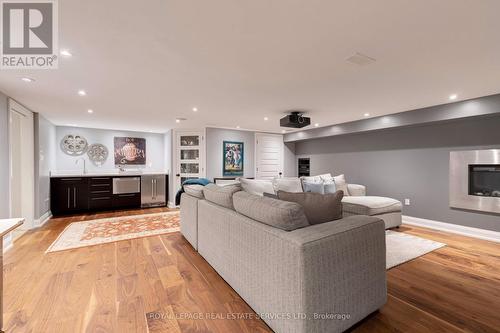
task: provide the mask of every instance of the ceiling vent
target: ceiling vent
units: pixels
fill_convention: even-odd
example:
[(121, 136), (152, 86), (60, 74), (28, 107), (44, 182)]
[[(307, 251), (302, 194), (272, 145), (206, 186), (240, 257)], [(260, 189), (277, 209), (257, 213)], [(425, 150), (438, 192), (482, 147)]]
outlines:
[(363, 54), (357, 52), (353, 55), (347, 58), (346, 60), (351, 63), (359, 66), (363, 66), (368, 65), (375, 62), (377, 60)]

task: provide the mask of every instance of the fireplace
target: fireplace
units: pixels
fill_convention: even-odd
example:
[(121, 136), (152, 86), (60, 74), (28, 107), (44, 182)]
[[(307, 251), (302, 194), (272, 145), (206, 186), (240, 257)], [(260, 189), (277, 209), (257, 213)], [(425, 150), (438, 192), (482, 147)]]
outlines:
[(450, 187), (450, 207), (494, 213), (500, 214), (500, 149), (489, 149), (489, 150), (455, 151), (450, 153), (450, 177), (449, 181)]
[(486, 164), (476, 165), (472, 164), (474, 165), (469, 165), (469, 195), (479, 196), (496, 197), (500, 197), (500, 164)]

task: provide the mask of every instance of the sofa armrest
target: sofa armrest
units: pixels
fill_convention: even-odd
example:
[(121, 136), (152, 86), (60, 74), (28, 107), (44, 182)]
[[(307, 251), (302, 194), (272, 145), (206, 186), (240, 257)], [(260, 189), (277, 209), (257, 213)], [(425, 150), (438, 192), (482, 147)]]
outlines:
[(326, 314), (322, 318), (305, 322), (307, 332), (318, 332), (343, 331), (369, 314), (383, 306), (387, 299), (385, 233), (384, 222), (376, 218), (364, 216), (358, 216), (355, 218), (349, 217), (339, 220), (297, 230), (289, 233), (291, 238), (296, 242), (301, 244), (301, 272), (303, 278), (301, 287), (305, 301), (304, 312), (309, 315), (313, 313)]
[(366, 186), (357, 184), (348, 184), (347, 186), (349, 193), (349, 195), (354, 196), (366, 196)]

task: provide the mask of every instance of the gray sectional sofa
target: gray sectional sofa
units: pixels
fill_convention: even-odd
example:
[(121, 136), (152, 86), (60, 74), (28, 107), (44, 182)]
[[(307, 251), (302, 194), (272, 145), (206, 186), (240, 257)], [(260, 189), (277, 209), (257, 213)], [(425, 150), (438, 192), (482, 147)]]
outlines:
[(259, 196), (240, 191), (236, 186), (220, 187), (213, 185), (197, 191), (187, 191), (181, 197), (181, 233), (220, 275), (253, 309), (277, 333), (290, 333), (342, 332), (384, 305), (386, 300), (385, 238), (384, 223), (380, 218), (359, 215), (321, 224), (308, 225), (300, 206), (294, 203)]

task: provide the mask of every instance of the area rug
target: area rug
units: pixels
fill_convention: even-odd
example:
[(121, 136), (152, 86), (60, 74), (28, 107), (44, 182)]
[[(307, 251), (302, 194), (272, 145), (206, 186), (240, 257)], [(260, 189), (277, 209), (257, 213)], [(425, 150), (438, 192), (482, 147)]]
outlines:
[(446, 244), (399, 232), (387, 230), (386, 233), (386, 270), (416, 258), (440, 248), (446, 246)]
[(165, 213), (137, 215), (76, 222), (70, 224), (65, 229), (46, 251), (46, 253), (102, 244), (124, 240), (174, 232), (179, 231), (180, 219), (179, 212), (163, 212)]

